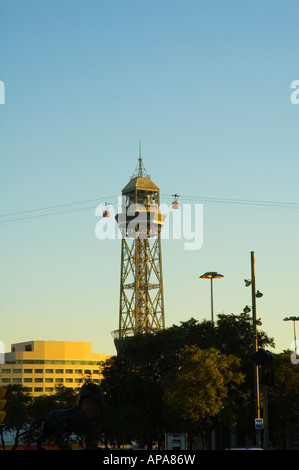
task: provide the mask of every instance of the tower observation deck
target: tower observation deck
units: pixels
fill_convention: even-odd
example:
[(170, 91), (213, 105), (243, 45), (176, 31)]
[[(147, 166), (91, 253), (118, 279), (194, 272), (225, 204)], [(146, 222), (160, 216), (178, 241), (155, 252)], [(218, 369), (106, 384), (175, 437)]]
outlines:
[(134, 173), (127, 185), (122, 189), (122, 212), (115, 216), (122, 235), (121, 252), (120, 294), (119, 317), (119, 329), (111, 332), (116, 344), (123, 338), (141, 333), (154, 332), (165, 328), (161, 246), (160, 233), (166, 216), (159, 211), (159, 187), (151, 180), (144, 167), (141, 155), (139, 155), (138, 163)]

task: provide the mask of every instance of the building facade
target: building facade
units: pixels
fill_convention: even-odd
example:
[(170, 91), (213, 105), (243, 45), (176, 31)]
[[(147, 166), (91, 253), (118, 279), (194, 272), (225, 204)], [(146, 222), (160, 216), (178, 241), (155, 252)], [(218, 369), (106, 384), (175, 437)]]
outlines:
[(86, 379), (89, 378), (98, 383), (100, 383), (101, 363), (109, 358), (105, 353), (92, 353), (92, 343), (87, 342), (53, 341), (28, 341), (11, 345), (11, 352), (4, 354), (4, 364), (0, 364), (0, 387), (4, 387), (12, 384), (20, 384), (26, 387), (33, 396), (37, 396), (54, 393), (57, 386), (62, 385), (73, 389), (78, 390)]

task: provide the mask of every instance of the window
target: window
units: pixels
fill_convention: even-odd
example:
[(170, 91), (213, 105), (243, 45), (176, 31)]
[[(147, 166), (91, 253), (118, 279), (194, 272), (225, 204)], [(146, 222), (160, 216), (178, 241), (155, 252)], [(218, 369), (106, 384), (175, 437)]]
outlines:
[(17, 374), (18, 373), (22, 373), (22, 369), (13, 369), (13, 373)]
[(73, 369), (65, 369), (65, 373), (70, 374), (74, 373), (73, 372)]
[(36, 378), (33, 380), (37, 383), (42, 383), (43, 382), (43, 378)]
[(84, 370), (84, 373), (87, 374), (91, 374), (91, 370)]
[(11, 369), (2, 369), (2, 373), (4, 374), (5, 373), (10, 374), (11, 373)]
[(45, 392), (53, 392), (53, 387), (45, 387)]
[(32, 346), (30, 343), (29, 345), (25, 345), (25, 351), (32, 351)]
[(33, 373), (33, 369), (24, 369), (24, 373), (28, 373), (32, 374)]
[(43, 392), (43, 387), (35, 387), (34, 390), (34, 392)]
[(75, 373), (78, 374), (82, 374), (82, 369), (75, 369)]
[(2, 378), (2, 383), (10, 383), (11, 379), (10, 381), (10, 378)]
[(56, 378), (55, 381), (57, 383), (63, 383), (63, 378)]
[(49, 374), (48, 373), (50, 374), (53, 373), (53, 369), (45, 369), (45, 373)]
[(93, 374), (99, 374), (99, 370), (93, 370)]
[(35, 369), (35, 373), (43, 373), (43, 369)]
[(72, 383), (73, 381), (73, 379), (71, 378), (66, 378), (65, 381), (67, 383)]
[(80, 378), (76, 378), (75, 381), (75, 383), (81, 383), (81, 379)]
[(24, 378), (24, 383), (28, 383), (32, 382), (32, 378)]
[(45, 382), (48, 383), (52, 383), (53, 382), (53, 378), (45, 378)]
[(57, 369), (56, 368), (55, 373), (62, 374), (63, 373), (63, 369)]
[(12, 382), (13, 380), (13, 383), (22, 383), (22, 379), (20, 378), (13, 378)]

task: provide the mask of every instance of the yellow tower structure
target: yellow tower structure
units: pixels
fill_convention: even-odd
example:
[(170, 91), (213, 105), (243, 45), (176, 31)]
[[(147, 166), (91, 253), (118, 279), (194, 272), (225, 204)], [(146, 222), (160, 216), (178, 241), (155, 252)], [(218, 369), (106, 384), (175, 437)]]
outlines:
[(154, 332), (165, 328), (162, 270), (161, 242), (160, 233), (166, 216), (160, 212), (159, 187), (151, 180), (144, 167), (140, 153), (137, 166), (134, 174), (122, 191), (122, 212), (115, 217), (122, 235), (121, 257), (120, 301), (119, 312), (119, 329), (112, 333), (116, 343), (123, 338), (141, 333)]

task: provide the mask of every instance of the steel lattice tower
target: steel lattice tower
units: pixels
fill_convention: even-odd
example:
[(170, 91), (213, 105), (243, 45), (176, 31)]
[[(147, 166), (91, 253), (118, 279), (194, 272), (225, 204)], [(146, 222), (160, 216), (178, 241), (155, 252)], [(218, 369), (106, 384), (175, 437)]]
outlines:
[(112, 333), (116, 344), (123, 338), (141, 333), (158, 331), (165, 328), (162, 268), (160, 232), (166, 216), (159, 212), (159, 189), (146, 173), (140, 153), (137, 167), (129, 182), (122, 190), (123, 203), (122, 212), (115, 217), (122, 235), (121, 252), (120, 298), (119, 315), (119, 329)]

